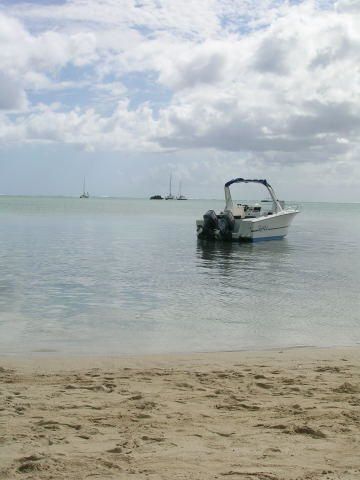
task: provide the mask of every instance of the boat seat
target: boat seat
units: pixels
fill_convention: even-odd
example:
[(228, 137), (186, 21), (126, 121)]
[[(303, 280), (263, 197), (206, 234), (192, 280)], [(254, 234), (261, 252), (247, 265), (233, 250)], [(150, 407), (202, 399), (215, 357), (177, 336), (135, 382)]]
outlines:
[(231, 211), (235, 218), (243, 218), (245, 217), (245, 213), (244, 206), (240, 205), (237, 205), (232, 207)]

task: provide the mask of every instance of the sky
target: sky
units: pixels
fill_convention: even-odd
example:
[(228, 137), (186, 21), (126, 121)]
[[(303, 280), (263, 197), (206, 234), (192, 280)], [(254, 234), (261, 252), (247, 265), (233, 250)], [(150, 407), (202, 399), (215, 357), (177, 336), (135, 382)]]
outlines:
[(167, 194), (170, 173), (176, 194), (181, 180), (183, 193), (193, 198), (222, 198), (224, 182), (234, 177), (267, 178), (281, 198), (296, 200), (360, 202), (360, 0), (41, 0), (25, 2), (18, 0), (0, 0), (0, 194), (55, 195), (79, 195), (85, 175), (88, 189), (92, 195), (144, 197), (154, 194)]

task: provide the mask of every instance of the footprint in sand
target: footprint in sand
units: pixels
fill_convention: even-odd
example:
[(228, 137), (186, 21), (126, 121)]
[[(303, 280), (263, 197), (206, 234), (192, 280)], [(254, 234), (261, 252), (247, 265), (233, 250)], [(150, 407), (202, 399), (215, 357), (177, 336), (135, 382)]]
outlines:
[(119, 446), (115, 447), (106, 451), (109, 453), (113, 453), (114, 454), (118, 453), (122, 453), (123, 450), (122, 447)]
[(61, 423), (56, 421), (50, 420), (40, 420), (37, 424), (38, 426), (42, 426), (44, 428), (52, 430), (56, 430), (60, 428), (62, 426), (66, 426), (73, 429), (78, 430), (79, 430), (83, 427), (79, 424)]
[(185, 382), (178, 382), (180, 383), (176, 383), (176, 386), (183, 389), (193, 389), (194, 387), (192, 385)]
[(359, 392), (359, 387), (355, 385), (350, 384), (349, 382), (346, 382), (334, 389), (333, 390), (334, 392), (339, 393), (344, 393), (348, 394), (357, 393)]
[(342, 371), (343, 370), (339, 367), (335, 366), (334, 367), (328, 366), (321, 366), (314, 369), (316, 370), (314, 371), (319, 372), (324, 372), (337, 373), (341, 373)]
[(152, 416), (148, 414), (141, 413), (135, 416), (137, 417), (135, 418), (140, 419), (148, 419), (152, 418)]
[(28, 456), (19, 458), (18, 461), (20, 464), (17, 469), (20, 473), (32, 473), (38, 471), (45, 470), (46, 466), (42, 461), (46, 457), (43, 455), (37, 454), (33, 454)]
[(156, 405), (157, 406), (155, 402), (149, 401), (145, 401), (140, 403), (136, 405), (135, 404), (135, 408), (141, 410), (150, 410), (155, 409)]
[(211, 433), (213, 433), (222, 437), (227, 438), (231, 437), (231, 436), (235, 435), (236, 432), (223, 432), (215, 431), (211, 431)]
[(136, 394), (130, 397), (129, 400), (141, 400), (143, 397), (143, 395), (139, 393), (140, 394)]
[(161, 437), (150, 437), (146, 435), (145, 435), (140, 438), (144, 441), (157, 442), (161, 442), (165, 441), (165, 438)]
[(315, 429), (307, 425), (302, 425), (304, 426), (294, 426), (289, 428), (286, 432), (287, 433), (295, 433), (305, 435), (307, 435), (315, 439), (319, 439), (326, 438), (326, 434), (324, 433), (320, 430)]
[(261, 382), (257, 382), (256, 385), (258, 387), (264, 389), (271, 389), (273, 385), (265, 383)]

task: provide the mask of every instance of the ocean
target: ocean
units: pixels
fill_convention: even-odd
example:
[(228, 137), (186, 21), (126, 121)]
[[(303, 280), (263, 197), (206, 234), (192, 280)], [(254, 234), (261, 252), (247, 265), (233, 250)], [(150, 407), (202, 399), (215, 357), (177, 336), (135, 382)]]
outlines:
[(218, 351), (315, 346), (354, 345), (360, 343), (360, 204), (301, 203), (301, 213), (295, 218), (286, 239), (253, 244), (199, 242), (196, 237), (195, 221), (209, 209), (221, 209), (225, 203), (221, 200), (152, 201), (145, 199), (33, 197), (15, 197), (1, 196), (0, 201), (0, 354), (38, 354), (43, 353), (101, 355)]

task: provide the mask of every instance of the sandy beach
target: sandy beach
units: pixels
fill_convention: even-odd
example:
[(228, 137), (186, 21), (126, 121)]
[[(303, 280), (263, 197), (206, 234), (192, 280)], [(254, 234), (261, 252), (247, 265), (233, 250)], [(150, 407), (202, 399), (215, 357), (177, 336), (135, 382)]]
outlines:
[(248, 352), (136, 357), (54, 357), (50, 356), (16, 357), (0, 357), (0, 479), (78, 479), (96, 478), (113, 479), (247, 479), (251, 480), (312, 479), (360, 479), (360, 350), (356, 348), (298, 349)]

